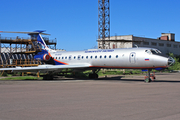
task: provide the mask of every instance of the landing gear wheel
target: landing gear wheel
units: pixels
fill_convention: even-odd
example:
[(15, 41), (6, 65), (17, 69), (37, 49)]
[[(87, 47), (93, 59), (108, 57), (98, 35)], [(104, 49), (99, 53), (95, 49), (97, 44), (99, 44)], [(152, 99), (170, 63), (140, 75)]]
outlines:
[(94, 73), (95, 74), (89, 74), (89, 79), (97, 79), (98, 78), (98, 74)]
[(149, 83), (151, 82), (151, 78), (146, 78), (144, 81), (144, 82)]
[(92, 79), (93, 78), (93, 74), (89, 74), (89, 79)]
[(150, 79), (151, 76), (150, 75), (151, 69), (148, 69), (147, 76), (146, 76), (144, 81), (147, 83), (151, 82), (151, 77)]

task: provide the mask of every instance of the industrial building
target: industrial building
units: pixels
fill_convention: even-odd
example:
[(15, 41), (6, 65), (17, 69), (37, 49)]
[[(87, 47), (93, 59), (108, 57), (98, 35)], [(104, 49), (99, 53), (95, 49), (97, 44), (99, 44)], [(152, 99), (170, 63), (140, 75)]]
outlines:
[(105, 40), (100, 39), (96, 40), (98, 41), (98, 48), (100, 49), (104, 48), (107, 49), (124, 48), (141, 47), (145, 47), (156, 48), (160, 50), (163, 54), (166, 54), (170, 52), (174, 54), (175, 55), (180, 55), (180, 42), (176, 42), (175, 39), (175, 34), (171, 33), (162, 33), (161, 36), (156, 39), (143, 37), (139, 37), (132, 35), (115, 36), (111, 36), (108, 40), (108, 38), (105, 38)]

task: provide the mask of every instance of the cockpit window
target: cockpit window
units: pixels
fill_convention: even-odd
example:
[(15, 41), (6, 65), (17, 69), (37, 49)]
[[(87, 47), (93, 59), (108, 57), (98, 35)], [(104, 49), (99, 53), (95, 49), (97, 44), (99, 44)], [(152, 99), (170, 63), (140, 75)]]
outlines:
[(154, 50), (151, 50), (152, 54), (156, 54), (158, 53)]
[(152, 54), (161, 54), (161, 52), (159, 50), (155, 49), (151, 49)]
[(162, 52), (156, 49), (157, 52), (161, 54)]
[(151, 54), (161, 54), (161, 52), (157, 49), (152, 49), (150, 50), (145, 50), (146, 53)]
[(151, 51), (149, 50), (145, 50), (146, 53), (151, 54)]

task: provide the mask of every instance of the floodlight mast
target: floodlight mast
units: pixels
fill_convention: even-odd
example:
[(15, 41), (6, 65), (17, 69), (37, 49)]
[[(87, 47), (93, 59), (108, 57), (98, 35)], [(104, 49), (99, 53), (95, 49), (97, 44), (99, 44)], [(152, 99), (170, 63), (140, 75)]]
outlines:
[(106, 40), (110, 40), (110, 13), (109, 4), (109, 0), (98, 0), (98, 39), (102, 41), (102, 47), (100, 48), (105, 49), (107, 48), (105, 41)]

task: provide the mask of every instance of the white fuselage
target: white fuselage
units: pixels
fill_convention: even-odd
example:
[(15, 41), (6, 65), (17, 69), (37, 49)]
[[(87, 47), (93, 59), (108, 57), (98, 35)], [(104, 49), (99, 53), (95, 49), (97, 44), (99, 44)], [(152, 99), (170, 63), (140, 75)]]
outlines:
[(67, 65), (81, 64), (86, 63), (90, 64), (90, 67), (109, 68), (125, 68), (139, 69), (158, 68), (166, 68), (168, 65), (168, 58), (160, 55), (154, 54), (151, 52), (152, 48), (126, 48), (122, 49), (93, 49), (82, 51), (77, 51), (65, 52), (67, 51), (59, 52), (52, 52), (50, 53), (56, 62), (57, 61), (65, 63)]

